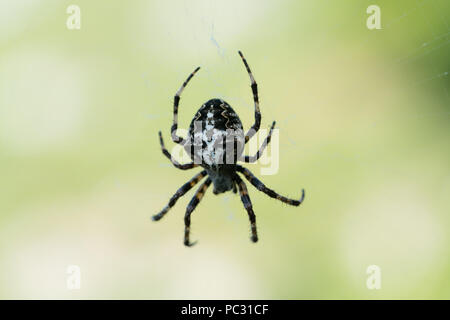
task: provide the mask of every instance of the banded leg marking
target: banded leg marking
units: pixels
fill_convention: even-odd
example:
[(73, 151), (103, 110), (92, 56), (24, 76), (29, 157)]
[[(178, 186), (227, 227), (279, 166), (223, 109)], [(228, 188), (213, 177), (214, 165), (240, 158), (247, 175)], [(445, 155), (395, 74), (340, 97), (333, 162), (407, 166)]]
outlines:
[(159, 135), (160, 143), (162, 150), (163, 154), (168, 158), (175, 167), (181, 169), (181, 170), (185, 170), (194, 168), (198, 166), (198, 164), (193, 163), (181, 164), (174, 160), (169, 152), (166, 148), (164, 143), (161, 131), (159, 131)]
[(184, 243), (186, 246), (190, 247), (196, 244), (198, 242), (196, 241), (192, 243), (191, 243), (189, 239), (190, 235), (190, 225), (191, 223), (190, 218), (191, 214), (195, 209), (203, 197), (206, 191), (210, 185), (211, 184), (211, 180), (209, 177), (198, 189), (188, 205), (185, 215), (184, 222), (185, 222)]
[(236, 169), (237, 171), (242, 173), (247, 180), (260, 191), (264, 192), (266, 194), (271, 197), (281, 201), (287, 204), (295, 206), (299, 206), (303, 201), (305, 196), (305, 192), (303, 188), (302, 191), (302, 195), (300, 199), (298, 200), (290, 199), (280, 195), (273, 190), (269, 188), (268, 188), (258, 179), (251, 173), (251, 171), (237, 164)]
[(169, 201), (169, 203), (157, 214), (152, 217), (153, 222), (154, 221), (158, 221), (159, 220), (174, 206), (178, 199), (184, 195), (202, 179), (208, 174), (205, 170), (199, 173), (177, 190), (177, 192), (173, 195)]
[(176, 135), (176, 131), (178, 127), (178, 108), (181, 95), (184, 89), (195, 74), (200, 68), (201, 67), (197, 67), (189, 76), (185, 81), (180, 88), (176, 93), (174, 97), (174, 113), (173, 124), (171, 130), (171, 134), (173, 142), (184, 145), (185, 143), (184, 139), (183, 138)]
[(266, 147), (270, 142), (274, 127), (276, 123), (275, 121), (273, 122), (268, 135), (265, 139), (259, 150), (257, 151), (256, 155), (252, 156), (245, 156), (244, 158), (244, 162), (247, 163), (251, 163), (255, 162), (259, 159)]
[(253, 125), (246, 134), (245, 137), (245, 143), (247, 143), (250, 138), (259, 130), (261, 121), (261, 114), (259, 106), (259, 101), (257, 85), (249, 66), (241, 51), (238, 52), (245, 66), (250, 78), (251, 82), (251, 88), (252, 90), (255, 109), (255, 122)]
[(251, 201), (248, 192), (246, 185), (242, 179), (236, 174), (235, 179), (238, 185), (240, 196), (245, 208), (247, 211), (249, 217), (251, 228), (251, 238), (252, 242), (257, 242), (258, 240), (256, 222), (256, 217), (254, 213)]

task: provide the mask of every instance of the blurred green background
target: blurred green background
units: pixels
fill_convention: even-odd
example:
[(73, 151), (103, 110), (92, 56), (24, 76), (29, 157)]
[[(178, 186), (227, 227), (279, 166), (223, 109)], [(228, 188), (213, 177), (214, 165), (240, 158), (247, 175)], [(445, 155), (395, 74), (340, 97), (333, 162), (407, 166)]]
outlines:
[[(39, 298), (236, 299), (349, 299), (450, 298), (450, 243), (448, 233), (450, 223), (449, 76), (450, 3), (444, 0), (408, 1), (323, 0), (319, 1), (50, 1), (1, 0), (0, 4), (0, 298)], [(276, 175), (260, 176), (259, 165), (247, 165), (262, 181), (285, 196), (299, 197), (301, 188), (306, 188), (306, 201), (298, 208), (285, 206), (248, 186), (257, 217), (260, 242), (251, 244), (248, 217), (238, 197), (231, 193), (215, 196), (210, 189), (192, 216), (192, 240), (200, 240), (196, 247), (187, 248), (182, 245), (184, 211), (193, 191), (180, 200), (161, 222), (154, 223), (149, 218), (164, 207), (174, 192), (200, 169), (181, 171), (173, 168), (161, 152), (156, 132), (163, 130), (169, 150), (173, 95), (195, 66), (203, 67), (184, 92), (180, 107), (180, 128), (186, 128), (198, 107), (210, 98), (219, 97), (228, 101), (239, 114), (246, 129), (253, 124), (253, 103), (247, 75), (236, 51), (245, 53), (259, 86), (264, 129), (275, 119), (280, 130), (280, 168)], [(379, 265), (383, 281), (380, 291), (366, 288), (368, 265)], [(368, 30), (366, 8), (373, 3), (381, 7), (381, 30)], [(81, 8), (81, 30), (68, 30), (66, 8), (73, 3)], [(81, 269), (81, 290), (67, 290), (67, 265), (78, 265)]]

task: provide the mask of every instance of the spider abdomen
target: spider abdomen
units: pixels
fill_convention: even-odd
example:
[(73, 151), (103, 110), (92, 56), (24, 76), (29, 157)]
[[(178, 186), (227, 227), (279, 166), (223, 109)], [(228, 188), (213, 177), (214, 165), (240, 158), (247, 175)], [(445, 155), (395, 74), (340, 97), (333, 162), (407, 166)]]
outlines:
[(209, 170), (220, 172), (226, 166), (234, 167), (242, 153), (244, 144), (244, 136), (242, 124), (238, 116), (228, 103), (220, 99), (211, 99), (204, 104), (197, 112), (190, 125), (188, 136), (188, 142), (186, 146), (186, 150), (195, 163), (197, 163)]

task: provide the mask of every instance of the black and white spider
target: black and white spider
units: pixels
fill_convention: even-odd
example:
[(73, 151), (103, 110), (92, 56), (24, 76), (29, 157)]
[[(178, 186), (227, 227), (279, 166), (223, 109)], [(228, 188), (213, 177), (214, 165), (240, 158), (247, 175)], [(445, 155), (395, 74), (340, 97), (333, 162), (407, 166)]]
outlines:
[[(201, 68), (199, 67), (194, 70), (176, 93), (174, 99), (174, 116), (171, 135), (174, 142), (183, 146), (190, 156), (193, 162), (182, 165), (173, 159), (164, 144), (161, 131), (159, 133), (160, 142), (163, 154), (170, 159), (174, 166), (180, 169), (185, 170), (200, 166), (204, 169), (181, 187), (172, 197), (162, 211), (152, 217), (154, 221), (160, 220), (176, 202), (180, 198), (205, 177), (207, 177), (204, 183), (199, 187), (187, 208), (184, 219), (185, 224), (184, 243), (187, 247), (196, 244), (189, 241), (190, 234), (191, 214), (201, 200), (210, 184), (214, 184), (213, 194), (218, 194), (232, 190), (236, 194), (238, 188), (241, 199), (248, 214), (251, 225), (251, 241), (258, 242), (256, 220), (246, 185), (238, 174), (240, 173), (253, 185), (259, 190), (271, 197), (294, 206), (299, 206), (303, 201), (305, 194), (303, 189), (300, 200), (292, 200), (280, 195), (268, 188), (247, 169), (236, 163), (239, 159), (249, 164), (259, 159), (266, 146), (270, 143), (272, 132), (275, 125), (274, 121), (266, 138), (255, 156), (242, 156), (244, 146), (260, 128), (261, 116), (259, 105), (257, 86), (248, 64), (240, 51), (238, 51), (250, 77), (255, 109), (255, 122), (249, 131), (244, 135), (241, 121), (229, 104), (220, 99), (212, 99), (203, 104), (196, 114), (190, 125), (187, 139), (177, 136), (176, 132), (178, 127), (178, 107), (181, 93), (194, 75)], [(233, 146), (231, 149), (227, 147), (230, 140)]]

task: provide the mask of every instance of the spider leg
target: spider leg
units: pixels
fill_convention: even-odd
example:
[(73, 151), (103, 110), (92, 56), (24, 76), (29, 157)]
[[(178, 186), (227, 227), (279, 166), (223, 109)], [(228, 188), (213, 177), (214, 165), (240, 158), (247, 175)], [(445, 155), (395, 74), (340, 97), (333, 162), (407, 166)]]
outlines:
[(197, 241), (191, 243), (189, 239), (190, 233), (190, 222), (191, 224), (190, 218), (191, 214), (199, 203), (203, 197), (208, 187), (209, 187), (211, 183), (211, 179), (209, 177), (198, 189), (188, 205), (185, 215), (184, 221), (185, 223), (184, 244), (189, 247), (195, 245)]
[(244, 162), (247, 163), (251, 163), (255, 162), (259, 159), (266, 147), (270, 142), (271, 140), (271, 136), (273, 132), (274, 127), (276, 123), (275, 121), (273, 122), (268, 135), (265, 139), (263, 143), (257, 153), (253, 156), (245, 156), (244, 158)]
[(193, 187), (203, 178), (208, 174), (205, 170), (199, 173), (177, 190), (177, 192), (173, 195), (169, 201), (169, 202), (162, 210), (162, 211), (152, 217), (152, 221), (157, 221), (161, 219), (175, 204), (179, 198), (183, 196), (185, 194)]
[(233, 193), (237, 194), (235, 193), (237, 193), (237, 189), (236, 184), (237, 183), (233, 182), (233, 190), (232, 188)]
[(176, 131), (178, 127), (178, 107), (180, 99), (181, 94), (188, 83), (195, 74), (200, 68), (201, 67), (197, 67), (189, 76), (185, 81), (180, 88), (176, 93), (174, 97), (174, 115), (173, 124), (171, 130), (171, 134), (173, 142), (180, 144), (185, 144), (185, 142), (183, 138), (176, 135)]
[(251, 226), (251, 230), (252, 234), (251, 238), (252, 242), (257, 242), (258, 240), (256, 224), (256, 218), (253, 209), (251, 201), (249, 197), (248, 192), (246, 185), (242, 179), (236, 174), (234, 178), (235, 180), (238, 184), (240, 196), (245, 208), (247, 210)]
[(253, 76), (249, 66), (241, 51), (238, 52), (242, 59), (250, 78), (251, 82), (251, 87), (253, 95), (255, 110), (255, 122), (253, 125), (246, 134), (245, 137), (245, 143), (247, 143), (252, 136), (259, 130), (261, 121), (261, 115), (259, 107), (259, 100), (258, 95), (257, 84)]
[(271, 197), (293, 206), (298, 206), (303, 202), (305, 195), (304, 189), (302, 189), (302, 195), (300, 199), (298, 200), (289, 199), (276, 193), (276, 192), (271, 189), (266, 187), (263, 183), (252, 174), (250, 170), (239, 165), (237, 165), (236, 168), (237, 171), (242, 173), (248, 181), (260, 191), (264, 192), (266, 194)]
[(159, 131), (159, 135), (160, 143), (162, 150), (163, 154), (171, 161), (174, 166), (182, 170), (192, 169), (193, 168), (198, 166), (198, 164), (193, 163), (181, 164), (174, 160), (169, 152), (166, 148), (164, 143), (161, 131)]

